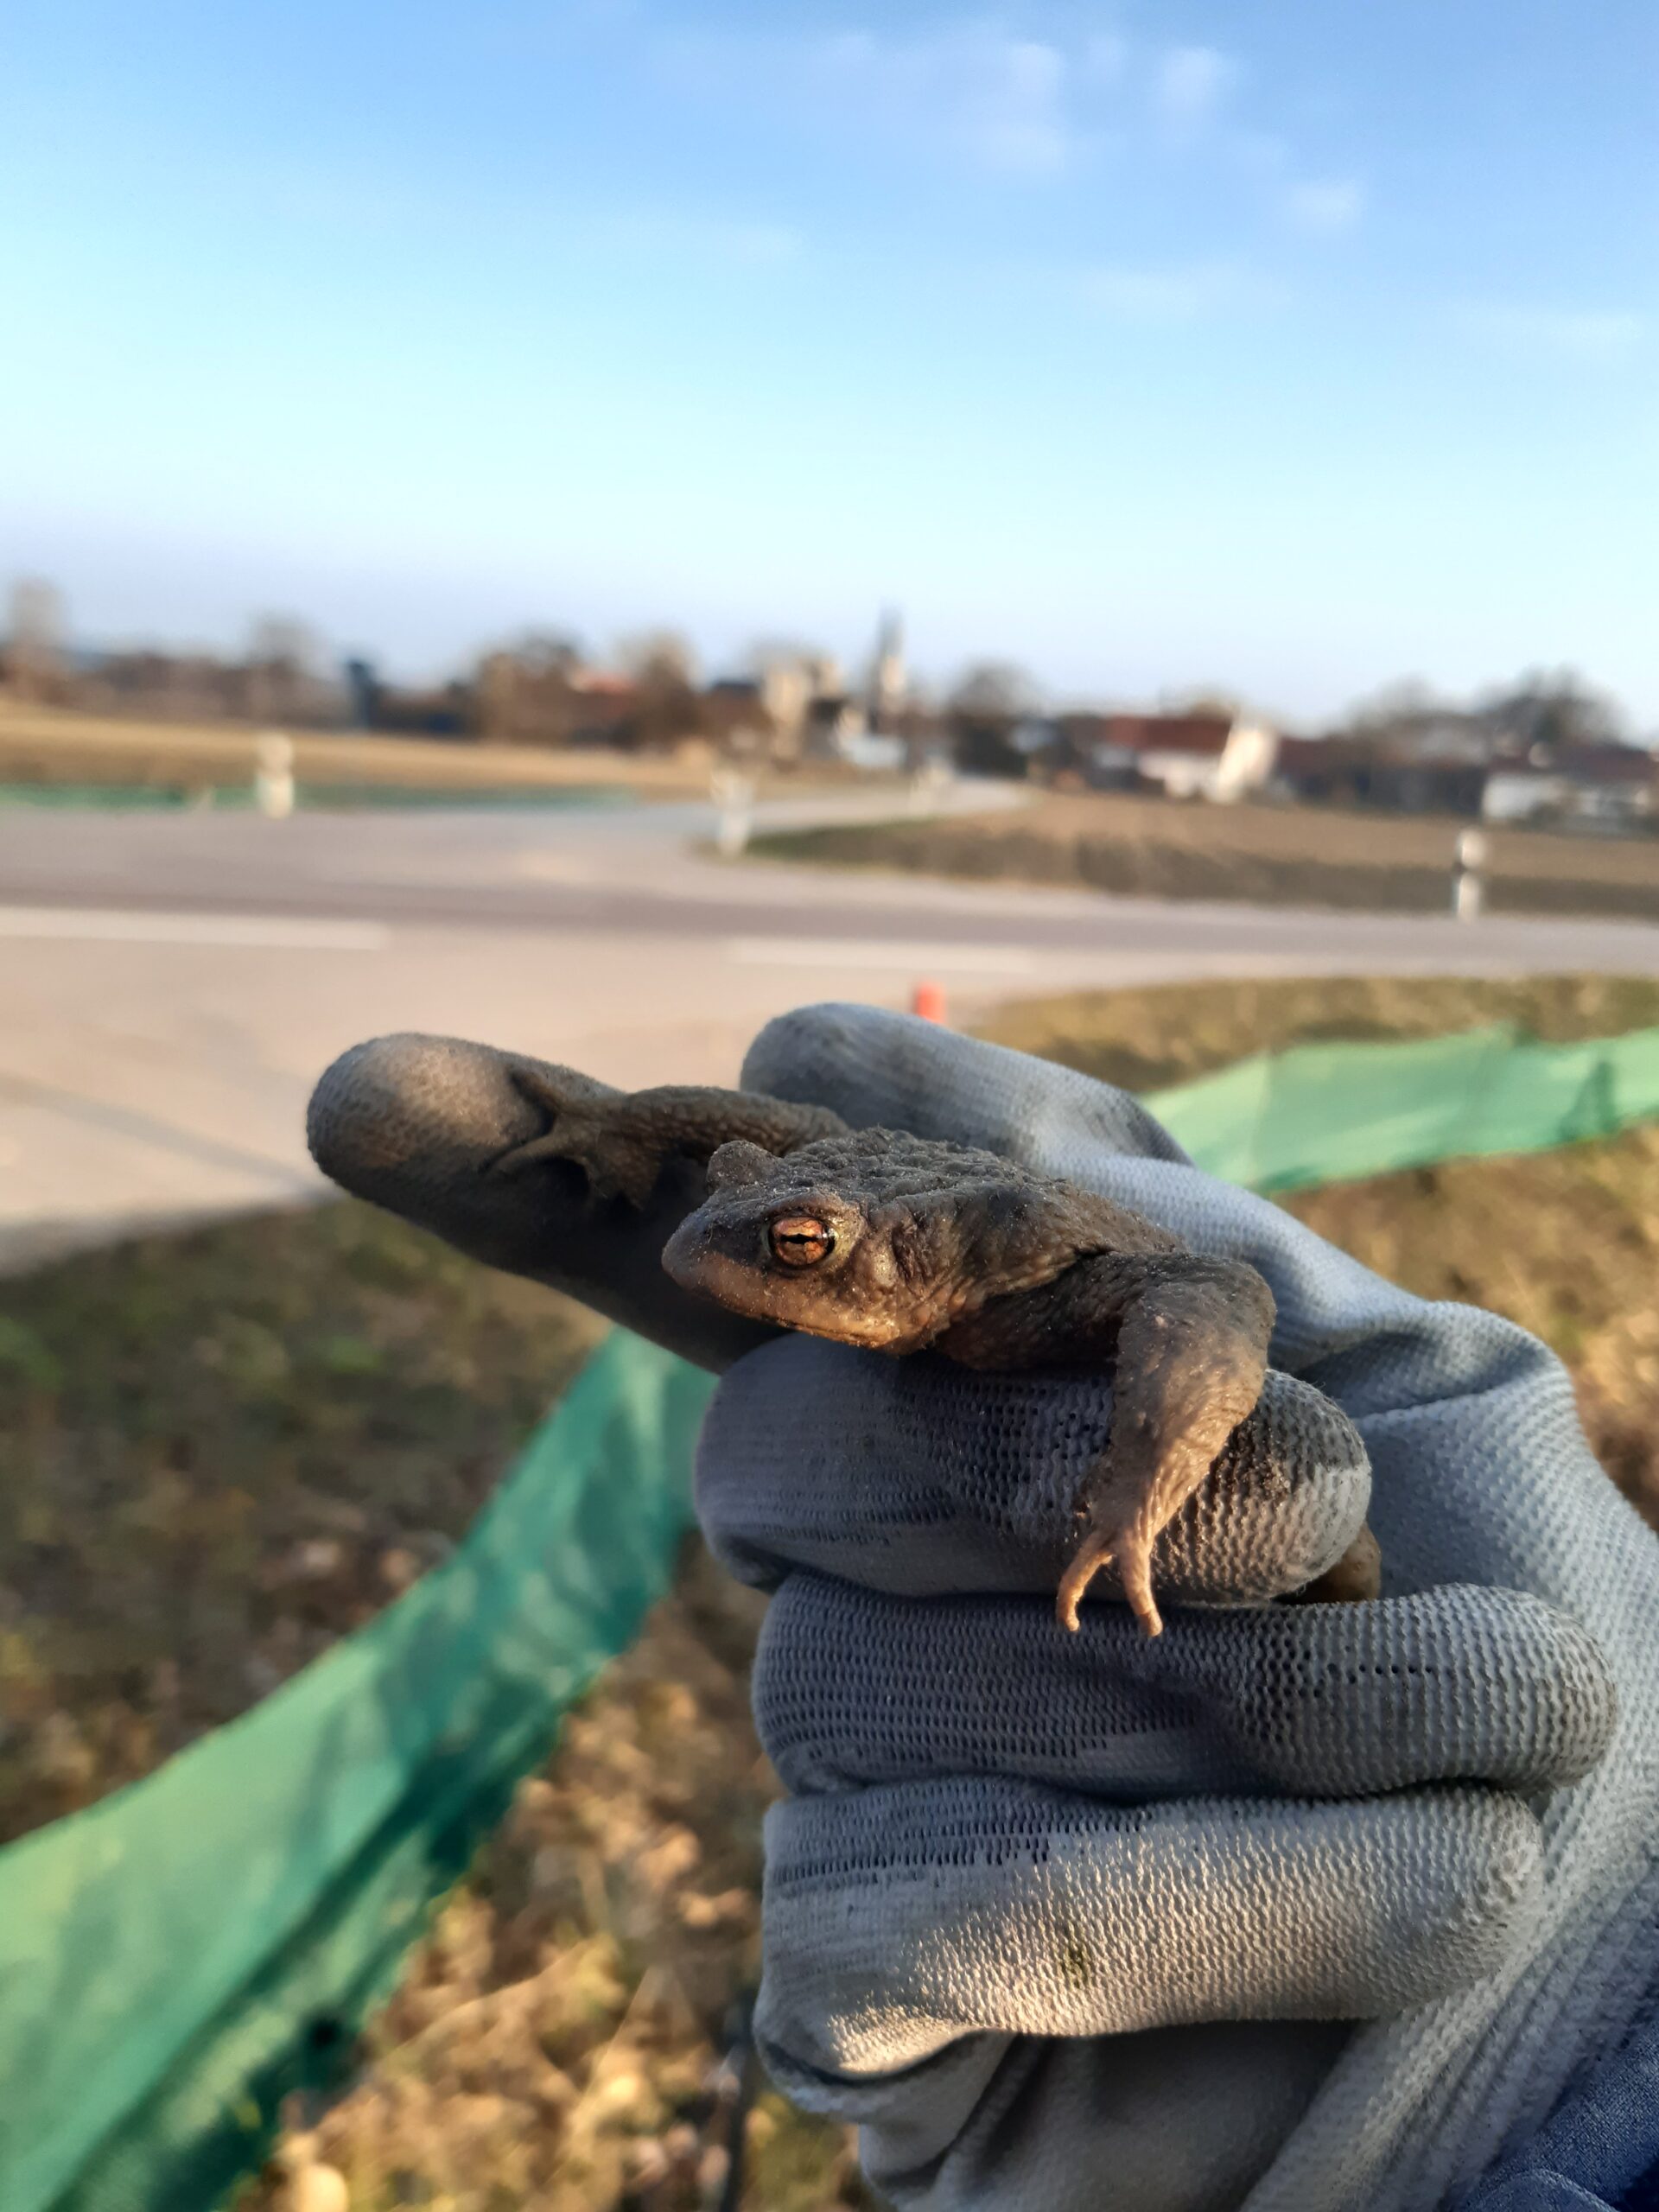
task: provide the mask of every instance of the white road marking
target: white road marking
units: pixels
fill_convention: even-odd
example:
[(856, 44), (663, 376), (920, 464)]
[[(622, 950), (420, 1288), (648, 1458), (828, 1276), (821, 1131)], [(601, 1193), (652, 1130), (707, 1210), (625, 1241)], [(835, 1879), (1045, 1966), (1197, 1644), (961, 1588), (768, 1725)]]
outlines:
[(927, 973), (958, 971), (966, 973), (1022, 975), (1032, 971), (1035, 956), (1028, 950), (1004, 946), (911, 944), (879, 940), (799, 938), (772, 937), (728, 939), (724, 949), (727, 958), (737, 964), (758, 966), (852, 967)]
[(342, 951), (381, 951), (390, 944), (392, 932), (385, 923), (327, 920), (296, 917), (0, 906), (0, 938), (113, 943), (173, 944), (224, 947)]

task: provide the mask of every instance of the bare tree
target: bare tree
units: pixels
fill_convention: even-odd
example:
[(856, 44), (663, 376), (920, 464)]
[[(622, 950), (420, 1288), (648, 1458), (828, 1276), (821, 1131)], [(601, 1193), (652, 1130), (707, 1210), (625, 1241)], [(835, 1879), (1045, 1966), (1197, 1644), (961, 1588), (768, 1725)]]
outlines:
[(689, 689), (696, 682), (697, 668), (694, 649), (682, 632), (662, 626), (626, 635), (617, 641), (614, 655), (618, 666), (640, 683), (676, 682)]
[(560, 673), (568, 679), (574, 677), (583, 664), (585, 655), (580, 640), (574, 632), (550, 627), (532, 627), (523, 632), (507, 650), (528, 669), (540, 675)]
[(307, 625), (293, 617), (267, 613), (251, 624), (246, 658), (246, 707), (252, 719), (276, 721), (308, 720), (314, 701), (319, 652), (315, 636)]
[(1039, 701), (1036, 685), (1027, 672), (1015, 663), (988, 661), (970, 665), (950, 694), (947, 709), (953, 715), (985, 722), (1003, 721), (1009, 723), (1036, 710)]
[(1024, 670), (1007, 662), (984, 662), (970, 667), (955, 686), (947, 701), (946, 721), (957, 766), (974, 773), (1022, 778), (1028, 773), (1028, 759), (1014, 744), (1014, 728), (1034, 712), (1039, 702), (1035, 684)]
[(1621, 707), (1611, 696), (1595, 689), (1573, 670), (1531, 671), (1487, 702), (1484, 711), (1527, 747), (1542, 746), (1554, 750), (1621, 742), (1626, 724)]
[(582, 703), (575, 683), (583, 659), (578, 642), (568, 633), (553, 629), (534, 629), (523, 633), (512, 645), (484, 655), (479, 663), (473, 688), (472, 722), (476, 734), (487, 741), (555, 746), (569, 742), (580, 726)]

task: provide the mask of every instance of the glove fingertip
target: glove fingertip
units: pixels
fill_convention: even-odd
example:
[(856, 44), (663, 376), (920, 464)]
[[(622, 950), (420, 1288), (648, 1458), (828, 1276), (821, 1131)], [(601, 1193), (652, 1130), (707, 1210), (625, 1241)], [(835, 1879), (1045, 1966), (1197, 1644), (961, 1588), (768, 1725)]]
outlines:
[(429, 1176), (477, 1166), (535, 1131), (537, 1112), (512, 1082), (512, 1056), (469, 1040), (416, 1033), (394, 1033), (350, 1046), (327, 1068), (315, 1086), (307, 1111), (307, 1139), (313, 1158), (325, 1174), (358, 1195), (379, 1198), (389, 1178), (400, 1182), (413, 1172)]

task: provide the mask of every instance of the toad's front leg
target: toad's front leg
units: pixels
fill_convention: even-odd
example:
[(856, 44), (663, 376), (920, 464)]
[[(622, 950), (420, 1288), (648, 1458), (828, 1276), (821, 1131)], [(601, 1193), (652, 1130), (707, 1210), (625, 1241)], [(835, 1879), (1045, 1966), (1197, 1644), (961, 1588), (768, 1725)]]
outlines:
[(1243, 1263), (1174, 1253), (1135, 1260), (1108, 1256), (1080, 1262), (1066, 1300), (1079, 1351), (1098, 1345), (1107, 1331), (1116, 1336), (1113, 1414), (1106, 1451), (1085, 1477), (1077, 1502), (1078, 1538), (1058, 1591), (1057, 1612), (1064, 1625), (1077, 1630), (1080, 1601), (1096, 1573), (1109, 1562), (1116, 1566), (1126, 1599), (1148, 1635), (1160, 1634), (1162, 1624), (1151, 1583), (1151, 1549), (1156, 1536), (1201, 1484), (1236, 1426), (1254, 1409), (1262, 1389), (1274, 1313), (1273, 1296), (1257, 1271)]

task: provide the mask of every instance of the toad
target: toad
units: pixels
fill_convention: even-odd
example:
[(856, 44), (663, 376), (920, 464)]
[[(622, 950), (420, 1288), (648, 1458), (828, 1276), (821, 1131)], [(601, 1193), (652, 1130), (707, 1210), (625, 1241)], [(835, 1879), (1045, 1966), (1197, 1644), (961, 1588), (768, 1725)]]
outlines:
[[(667, 1159), (678, 1154), (706, 1165), (707, 1196), (668, 1237), (662, 1262), (677, 1284), (756, 1320), (893, 1355), (926, 1349), (972, 1368), (1001, 1371), (1110, 1366), (1114, 1403), (1105, 1447), (1086, 1473), (1076, 1503), (1077, 1535), (1056, 1595), (1058, 1619), (1075, 1630), (1080, 1602), (1097, 1573), (1110, 1565), (1143, 1630), (1155, 1636), (1163, 1626), (1151, 1582), (1154, 1539), (1198, 1488), (1262, 1389), (1275, 1306), (1265, 1281), (1248, 1262), (1198, 1254), (1171, 1232), (1104, 1197), (989, 1153), (880, 1128), (853, 1131), (828, 1109), (713, 1088), (669, 1086), (620, 1096), (560, 1071), (524, 1071), (515, 1079), (548, 1118), (543, 1132), (497, 1160), (493, 1172), (514, 1176), (551, 1157), (577, 1163), (596, 1201), (616, 1199), (643, 1210)], [(1305, 1596), (1333, 1600), (1374, 1596), (1378, 1586), (1378, 1551), (1368, 1529)]]

